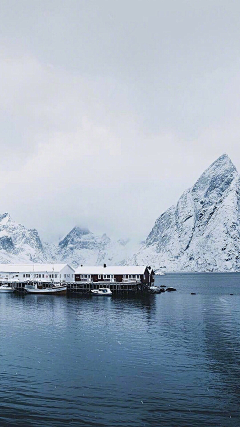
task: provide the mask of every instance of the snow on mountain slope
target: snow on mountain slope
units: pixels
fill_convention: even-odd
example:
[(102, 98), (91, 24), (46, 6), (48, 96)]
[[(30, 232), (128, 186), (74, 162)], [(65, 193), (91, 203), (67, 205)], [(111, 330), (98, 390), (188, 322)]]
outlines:
[(105, 234), (98, 236), (95, 235), (87, 229), (78, 227), (74, 227), (66, 237), (59, 242), (58, 256), (63, 262), (67, 262), (75, 266), (83, 264), (84, 265), (100, 265), (104, 263), (109, 265), (118, 264), (123, 264), (127, 253), (128, 255), (126, 242), (120, 241), (113, 241)]
[(46, 261), (46, 254), (43, 248), (43, 246), (38, 234), (37, 230), (33, 229), (28, 229), (21, 225), (13, 221), (8, 213), (3, 213), (5, 214), (0, 215), (0, 262), (6, 263), (13, 262), (24, 262), (28, 261), (37, 262), (41, 262)]
[(193, 187), (183, 193), (176, 206), (172, 206), (157, 219), (153, 228), (142, 247), (134, 256), (131, 261), (140, 264), (148, 264), (166, 271), (240, 271), (240, 177), (235, 167), (227, 155), (223, 155), (212, 164), (201, 176)]
[(42, 242), (36, 230), (27, 228), (13, 221), (8, 213), (0, 215), (0, 262), (4, 263), (39, 262), (65, 262), (75, 266), (80, 264), (89, 265), (100, 265), (104, 263), (111, 265), (122, 265), (127, 264), (150, 265), (157, 269), (165, 271), (240, 271), (240, 177), (235, 167), (227, 155), (223, 155), (218, 159), (202, 174), (193, 187), (183, 193), (176, 205), (171, 207), (157, 219), (153, 228), (143, 245), (136, 252), (129, 241), (113, 241), (105, 234), (98, 236), (85, 228), (75, 227), (56, 245)]
[(91, 265), (99, 265), (105, 263), (109, 265), (114, 264), (123, 264), (128, 254), (129, 256), (128, 242), (120, 241), (113, 241), (105, 234), (101, 236), (97, 236), (88, 230), (80, 227), (75, 227), (60, 241), (58, 245), (47, 243), (41, 241), (37, 231), (34, 229), (28, 229), (12, 220), (9, 213), (0, 215), (0, 263), (7, 263), (42, 262), (64, 262), (76, 266), (80, 264)]

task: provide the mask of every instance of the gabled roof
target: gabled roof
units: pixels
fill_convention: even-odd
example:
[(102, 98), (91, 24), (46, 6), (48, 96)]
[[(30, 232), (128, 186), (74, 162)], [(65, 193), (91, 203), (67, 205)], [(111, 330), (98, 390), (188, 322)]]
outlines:
[(62, 271), (63, 268), (67, 266), (74, 272), (74, 269), (67, 264), (41, 264), (33, 263), (31, 264), (0, 264), (0, 274), (1, 272), (8, 273), (35, 273), (54, 272), (56, 273)]
[(146, 270), (146, 266), (109, 266), (105, 267), (101, 266), (80, 266), (75, 270), (75, 274), (84, 274), (84, 275), (88, 274), (93, 275), (93, 274), (102, 275), (123, 275), (127, 274), (140, 275), (144, 274), (145, 270)]

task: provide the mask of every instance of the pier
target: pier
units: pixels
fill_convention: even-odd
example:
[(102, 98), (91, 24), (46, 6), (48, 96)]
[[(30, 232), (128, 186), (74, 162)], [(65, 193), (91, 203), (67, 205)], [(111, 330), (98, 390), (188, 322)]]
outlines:
[(67, 288), (69, 293), (81, 293), (83, 294), (90, 293), (92, 289), (106, 288), (110, 289), (113, 293), (125, 293), (130, 292), (132, 293), (143, 292), (147, 290), (147, 286), (140, 283), (136, 281), (132, 282), (120, 283), (98, 282), (72, 282), (67, 284)]
[(108, 266), (104, 263), (103, 266), (80, 266), (75, 270), (67, 264), (36, 264), (0, 264), (0, 285), (7, 284), (12, 286), (16, 292), (21, 293), (26, 292), (25, 286), (32, 285), (37, 286), (39, 290), (45, 290), (53, 287), (60, 286), (67, 287), (67, 293), (73, 293), (84, 294), (91, 293), (92, 290), (97, 290), (100, 288), (110, 289), (114, 294), (121, 293), (137, 293), (148, 292), (154, 281), (154, 270), (149, 266)]
[[(92, 289), (106, 288), (110, 289), (114, 293), (133, 293), (146, 292), (148, 289), (148, 287), (139, 283), (135, 281), (136, 282), (122, 283), (118, 283), (100, 282), (96, 283), (92, 282), (74, 282), (62, 283), (67, 286), (67, 293), (70, 294), (75, 293), (82, 294), (86, 294), (90, 293)], [(25, 285), (30, 283), (24, 282), (12, 282), (11, 284), (14, 288), (17, 293), (25, 293)], [(40, 286), (44, 289), (49, 288), (53, 285), (49, 282), (42, 282)], [(1, 284), (7, 284), (2, 282)]]

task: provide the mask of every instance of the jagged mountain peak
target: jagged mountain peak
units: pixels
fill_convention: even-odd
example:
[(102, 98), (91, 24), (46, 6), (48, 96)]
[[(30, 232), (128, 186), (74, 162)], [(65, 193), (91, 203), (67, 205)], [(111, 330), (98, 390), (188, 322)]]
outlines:
[(101, 238), (102, 242), (105, 244), (109, 243), (111, 240), (106, 233), (104, 233)]
[(238, 255), (240, 251), (240, 177), (234, 165), (228, 155), (224, 154), (220, 157), (207, 168), (192, 187), (184, 192), (176, 204), (163, 213), (156, 221), (144, 244), (134, 258), (136, 262), (145, 264), (150, 260), (156, 268), (163, 267), (167, 270), (172, 271), (180, 270), (195, 271), (240, 271), (240, 259)]
[(37, 262), (52, 261), (66, 262), (75, 266), (81, 264), (95, 265), (105, 263), (109, 265), (131, 263), (150, 265), (156, 268), (163, 268), (167, 271), (240, 271), (240, 229), (240, 177), (233, 163), (227, 154), (223, 154), (210, 165), (201, 175), (194, 185), (183, 193), (175, 206), (172, 206), (157, 219), (152, 230), (138, 252), (132, 256), (134, 250), (128, 240), (113, 241), (106, 234), (96, 235), (86, 227), (76, 226), (59, 242), (58, 246), (42, 243), (36, 229), (28, 229), (12, 220), (9, 213), (0, 214), (0, 262), (20, 262), (33, 261)]
[(88, 228), (84, 227), (76, 226), (67, 234), (69, 235), (73, 235), (77, 237), (81, 237), (92, 233), (91, 232)]
[(10, 214), (6, 212), (7, 213), (0, 214), (0, 225), (5, 225), (8, 221), (12, 221), (11, 220)]
[(37, 260), (42, 261), (46, 258), (45, 257), (41, 240), (36, 229), (28, 229), (22, 225), (12, 220), (11, 216), (7, 213), (2, 213), (4, 214), (0, 214), (0, 240), (1, 260), (5, 260), (5, 258), (8, 263), (12, 260), (16, 261), (33, 261)]
[(80, 226), (75, 226), (59, 243), (59, 247), (63, 249), (64, 248), (70, 245), (73, 246), (74, 244), (74, 246), (78, 245), (79, 242), (86, 239), (86, 237), (91, 238), (92, 233), (86, 228), (78, 227)]
[(196, 182), (192, 188), (193, 197), (196, 201), (196, 199), (203, 199), (212, 196), (216, 198), (219, 198), (231, 184), (234, 178), (238, 177), (238, 173), (236, 168), (227, 154), (223, 154), (205, 170)]
[(123, 263), (127, 255), (124, 256), (121, 245), (117, 242), (111, 240), (105, 232), (103, 235), (97, 235), (87, 229), (83, 229), (75, 226), (66, 236), (66, 237), (59, 242), (59, 249), (58, 254), (63, 262), (69, 262), (74, 266), (81, 264), (97, 265), (105, 263), (109, 265)]
[(230, 165), (234, 168), (236, 169), (234, 164), (233, 164), (231, 159), (228, 155), (227, 153), (224, 153), (216, 159), (209, 167), (208, 169), (215, 165), (216, 166), (221, 166), (225, 164), (226, 165)]

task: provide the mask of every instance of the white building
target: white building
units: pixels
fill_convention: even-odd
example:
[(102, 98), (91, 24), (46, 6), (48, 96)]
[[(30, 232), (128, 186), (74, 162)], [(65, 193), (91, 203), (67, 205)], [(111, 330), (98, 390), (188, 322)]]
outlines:
[(145, 266), (105, 266), (79, 266), (75, 271), (75, 282), (91, 282), (98, 283), (96, 282), (124, 283), (135, 282), (144, 284), (150, 284), (153, 279), (153, 270)]
[(34, 281), (59, 283), (60, 282), (73, 282), (75, 278), (75, 272), (73, 268), (67, 264), (34, 264), (0, 264), (0, 282), (6, 282), (11, 281), (21, 282)]

